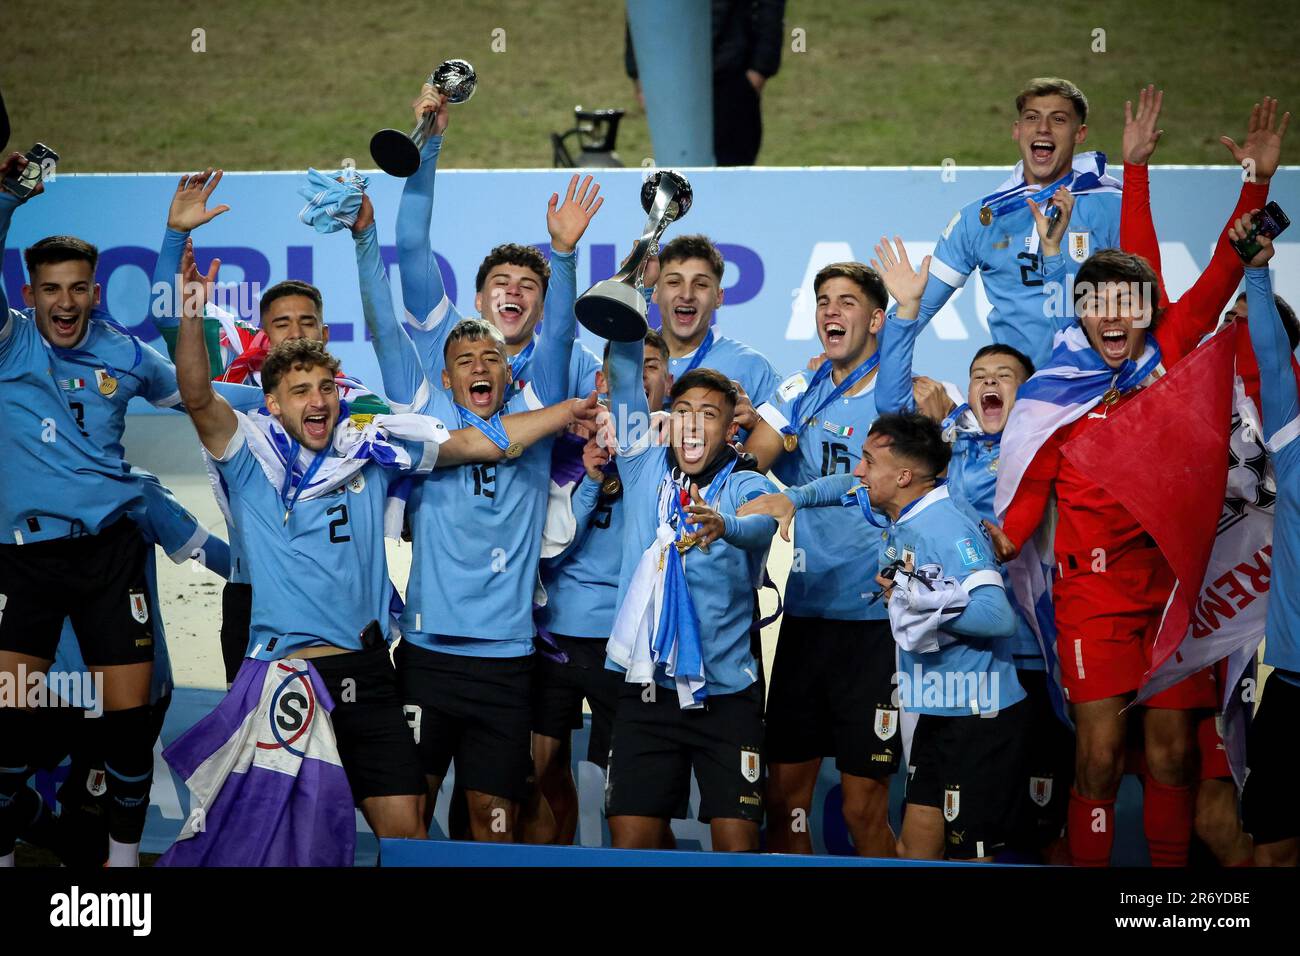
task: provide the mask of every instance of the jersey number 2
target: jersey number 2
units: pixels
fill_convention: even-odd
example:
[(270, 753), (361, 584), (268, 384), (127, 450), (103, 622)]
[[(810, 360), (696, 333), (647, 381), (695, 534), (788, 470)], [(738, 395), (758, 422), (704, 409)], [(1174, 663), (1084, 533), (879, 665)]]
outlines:
[(341, 533), (341, 529), (347, 526), (349, 521), (348, 509), (346, 504), (339, 504), (327, 510), (326, 515), (338, 514), (338, 517), (331, 521), (329, 525), (329, 540), (333, 543), (343, 543), (351, 541), (351, 535)]

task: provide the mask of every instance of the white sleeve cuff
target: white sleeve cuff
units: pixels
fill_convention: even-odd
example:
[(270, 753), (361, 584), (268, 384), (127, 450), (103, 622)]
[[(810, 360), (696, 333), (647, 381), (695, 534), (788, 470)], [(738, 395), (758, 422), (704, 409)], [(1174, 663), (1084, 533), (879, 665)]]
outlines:
[[(1279, 453), (1300, 435), (1300, 416), (1297, 416), (1277, 431), (1267, 442), (1268, 450), (1275, 455)], [(1285, 374), (1290, 374), (1289, 368)]]
[(1006, 588), (1003, 578), (999, 570), (985, 569), (973, 573), (961, 581), (962, 588), (970, 595), (975, 589), (981, 586), (996, 586), (1000, 588)]
[(758, 415), (774, 429), (779, 433), (790, 424), (788, 420), (780, 410), (770, 402), (766, 402), (757, 409)]
[(931, 256), (930, 274), (954, 289), (959, 289), (963, 287), (969, 277), (969, 273), (963, 273), (952, 267), (936, 256)]

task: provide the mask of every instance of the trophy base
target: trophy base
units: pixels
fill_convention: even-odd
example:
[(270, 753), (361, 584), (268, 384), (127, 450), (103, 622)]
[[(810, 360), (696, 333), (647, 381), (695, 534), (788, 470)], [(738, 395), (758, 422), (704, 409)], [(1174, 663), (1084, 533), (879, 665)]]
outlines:
[(575, 301), (575, 314), (577, 319), (586, 329), (603, 338), (620, 342), (642, 341), (648, 329), (646, 303), (639, 290), (617, 279), (607, 279), (596, 283)]
[(392, 176), (402, 178), (411, 177), (420, 167), (420, 151), (408, 135), (396, 129), (386, 129), (375, 133), (370, 142), (370, 152), (379, 169)]

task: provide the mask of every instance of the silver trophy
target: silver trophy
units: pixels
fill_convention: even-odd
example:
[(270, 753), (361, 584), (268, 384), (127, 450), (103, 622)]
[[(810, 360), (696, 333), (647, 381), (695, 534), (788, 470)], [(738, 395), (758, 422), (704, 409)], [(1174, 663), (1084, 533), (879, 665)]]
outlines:
[[(432, 112), (427, 114), (409, 135), (397, 129), (385, 129), (375, 133), (370, 142), (370, 152), (379, 168), (390, 175), (403, 178), (413, 175), (419, 169), (421, 149), (428, 139), (436, 114)], [(474, 69), (468, 61), (461, 59), (443, 61), (429, 77), (427, 82), (437, 88), (451, 104), (460, 104), (470, 99), (476, 89), (477, 77)]]
[(692, 187), (684, 176), (672, 170), (658, 170), (645, 180), (641, 193), (641, 202), (648, 215), (642, 236), (638, 239), (630, 256), (616, 275), (596, 283), (575, 300), (575, 313), (579, 322), (596, 335), (614, 341), (640, 341), (647, 332), (647, 304), (641, 293), (642, 279), (649, 256), (658, 254), (658, 241), (669, 224), (683, 217), (689, 210), (692, 200)]

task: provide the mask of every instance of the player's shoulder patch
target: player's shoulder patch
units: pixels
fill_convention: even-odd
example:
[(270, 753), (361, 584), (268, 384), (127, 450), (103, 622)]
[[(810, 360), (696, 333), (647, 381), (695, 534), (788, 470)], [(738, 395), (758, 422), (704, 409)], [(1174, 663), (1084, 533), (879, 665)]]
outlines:
[(804, 373), (800, 370), (786, 379), (778, 386), (777, 393), (780, 400), (784, 402), (790, 401), (807, 390), (808, 382)]
[(953, 215), (953, 216), (941, 234), (942, 239), (947, 240), (950, 236), (953, 230), (961, 220), (962, 215), (962, 211), (960, 210)]
[(987, 560), (981, 547), (976, 538), (972, 537), (966, 537), (956, 541), (956, 548), (964, 566), (973, 567)]

